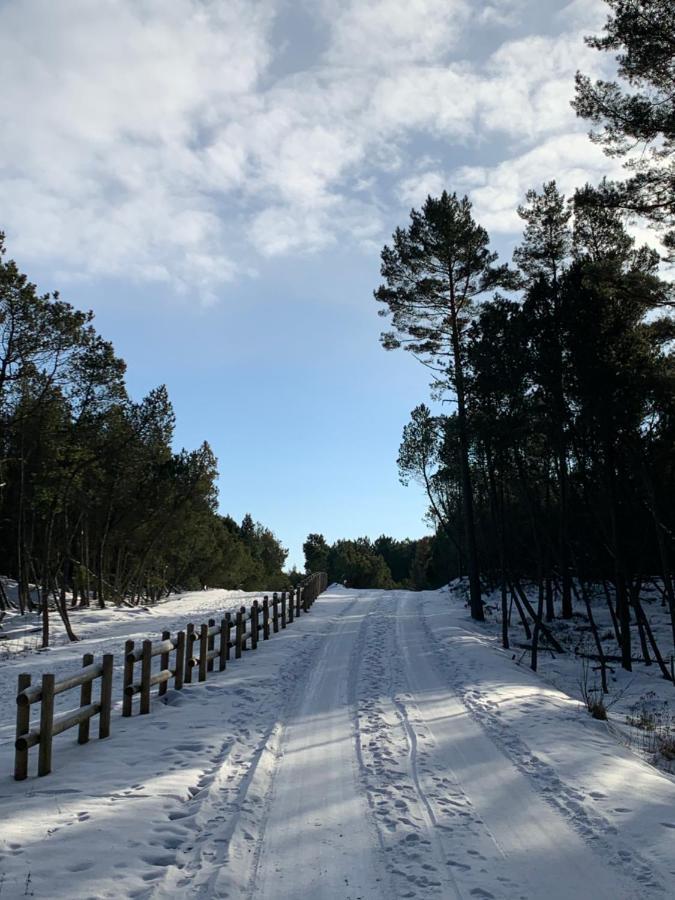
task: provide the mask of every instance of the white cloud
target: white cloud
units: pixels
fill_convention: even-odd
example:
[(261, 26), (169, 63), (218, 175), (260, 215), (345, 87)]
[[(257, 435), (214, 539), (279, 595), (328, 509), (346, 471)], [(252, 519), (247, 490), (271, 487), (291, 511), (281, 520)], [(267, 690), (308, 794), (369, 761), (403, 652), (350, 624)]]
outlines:
[(399, 65), (418, 61), (423, 63), (444, 58), (450, 49), (460, 40), (466, 23), (472, 11), (472, 4), (467, 0), (370, 0), (331, 1), (322, 4), (324, 14), (332, 22), (332, 38), (328, 58), (334, 63), (360, 67), (383, 67), (389, 69)]
[[(452, 174), (453, 187), (469, 194), (474, 204), (474, 212), (477, 219), (491, 233), (520, 233), (523, 224), (517, 214), (517, 206), (523, 202), (528, 188), (540, 189), (544, 182), (554, 179), (562, 193), (570, 196), (576, 187), (584, 185), (587, 181), (596, 182), (610, 169), (610, 163), (597, 145), (592, 144), (583, 134), (569, 133), (550, 138), (532, 150), (504, 161), (493, 167), (461, 167)], [(613, 174), (620, 172), (619, 164), (614, 163), (616, 170)]]
[(485, 77), (478, 88), (481, 125), (485, 128), (506, 133), (521, 142), (534, 140), (544, 135), (575, 129), (584, 130), (587, 126), (577, 120), (569, 103), (574, 95), (574, 74), (580, 68), (587, 72), (599, 72), (602, 61), (597, 52), (586, 47), (577, 31), (554, 37), (532, 36), (504, 43), (493, 55), (486, 66)]
[(506, 26), (516, 24), (519, 15), (521, 15), (526, 4), (526, 0), (496, 0), (496, 2), (488, 3), (484, 4), (480, 9), (476, 11), (478, 19), (481, 23), (485, 24)]
[[(164, 283), (212, 298), (220, 283), (253, 269), (257, 257), (321, 250), (342, 239), (369, 248), (393, 226), (388, 176), (398, 177), (397, 199), (414, 205), (441, 188), (448, 165), (439, 146), (471, 159), (473, 147), (496, 142), (506, 160), (489, 171), (463, 167), (461, 176), (500, 228), (513, 219), (513, 208), (540, 169), (584, 172), (601, 173), (608, 165), (586, 138), (569, 105), (575, 68), (590, 70), (594, 58), (575, 29), (556, 37), (533, 36), (504, 43), (482, 67), (462, 58), (465, 30), (523, 19), (529, 0), (495, 0), (480, 6), (459, 0), (307, 0), (308, 9), (321, 20), (325, 40), (307, 67), (277, 81), (270, 74), (276, 51), (293, 54), (293, 35), (284, 35), (283, 48), (270, 45), (274, 17), (283, 12), (283, 0), (58, 0), (7, 0), (0, 10), (0, 195), (11, 251), (23, 260), (37, 260), (70, 277), (113, 275)], [(573, 140), (580, 163), (577, 170), (566, 153), (551, 150)], [(427, 142), (434, 161), (413, 160)], [(572, 3), (567, 16), (577, 26)]]
[(557, 13), (556, 20), (561, 26), (567, 29), (581, 30), (592, 33), (598, 33), (603, 26), (608, 16), (609, 10), (605, 0), (574, 0)]
[(251, 92), (269, 57), (265, 36), (268, 13), (259, 5), (238, 1), (205, 5), (197, 0), (100, 1), (93, 5), (85, 0), (23, 0), (0, 9), (0, 79), (4, 87), (0, 99), (0, 188), (12, 249), (23, 257), (53, 260), (63, 270), (202, 283), (231, 277), (234, 269), (227, 250), (226, 227), (217, 212), (211, 193), (241, 181), (243, 161), (239, 148), (216, 144), (204, 153), (199, 146), (201, 134), (232, 114), (239, 100)]
[(448, 189), (448, 178), (443, 172), (436, 170), (426, 170), (402, 179), (397, 186), (397, 193), (401, 201), (408, 206), (419, 208), (424, 202), (428, 196), (437, 197), (444, 191)]

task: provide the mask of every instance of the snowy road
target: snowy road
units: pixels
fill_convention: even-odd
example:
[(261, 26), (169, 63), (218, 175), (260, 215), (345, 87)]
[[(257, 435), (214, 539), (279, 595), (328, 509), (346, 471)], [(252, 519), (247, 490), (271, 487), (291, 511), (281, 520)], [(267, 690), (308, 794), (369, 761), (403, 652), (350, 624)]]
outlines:
[[(64, 755), (57, 772), (21, 810), (16, 831), (1, 823), (0, 898), (22, 896), (26, 874), (35, 897), (244, 898), (255, 900), (374, 900), (381, 898), (496, 898), (500, 900), (660, 898), (674, 896), (675, 783), (619, 746), (603, 724), (590, 720), (576, 702), (515, 665), (447, 594), (337, 590), (324, 594), (310, 613), (218, 681), (192, 687), (144, 720), (146, 740), (139, 746), (139, 719), (128, 720), (116, 742), (82, 748), (84, 770), (73, 778), (76, 754)], [(69, 880), (61, 886), (48, 876), (66, 860)], [(21, 786), (5, 784), (3, 803), (21, 799)], [(87, 766), (98, 773), (95, 793)]]
[(284, 728), (260, 837), (263, 846), (254, 870), (250, 896), (264, 900), (291, 900), (298, 897), (334, 898), (421, 897), (584, 897), (591, 881), (596, 900), (636, 897), (639, 888), (594, 855), (568, 821), (541, 796), (535, 784), (515, 766), (452, 690), (419, 614), (419, 595), (400, 592), (383, 596), (378, 591), (348, 606), (319, 654), (309, 674), (301, 703)]

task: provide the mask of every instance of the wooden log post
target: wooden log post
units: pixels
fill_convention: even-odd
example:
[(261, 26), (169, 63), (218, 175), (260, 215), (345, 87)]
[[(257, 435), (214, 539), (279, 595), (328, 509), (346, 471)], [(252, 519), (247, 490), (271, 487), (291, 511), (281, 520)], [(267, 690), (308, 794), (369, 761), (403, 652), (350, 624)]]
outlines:
[(235, 643), (235, 659), (241, 658), (242, 650), (243, 626), (243, 614), (241, 608), (236, 614)]
[(142, 642), (141, 673), (140, 708), (140, 715), (149, 714), (150, 710), (150, 699), (152, 659), (152, 641), (147, 639)]
[(109, 738), (111, 721), (114, 660), (113, 654), (104, 654), (103, 657), (100, 694), (99, 733), (99, 739)]
[(299, 617), (301, 610), (301, 597), (304, 590), (299, 586), (296, 590), (295, 600), (296, 604), (296, 615)]
[(131, 692), (127, 690), (133, 685), (133, 677), (135, 664), (132, 656), (135, 644), (133, 640), (126, 640), (124, 647), (123, 691), (123, 706), (122, 713), (123, 717), (129, 717), (132, 715), (133, 699)]
[[(80, 690), (80, 708), (91, 705), (92, 699), (92, 680), (82, 683)], [(78, 731), (78, 744), (85, 744), (89, 741), (90, 727), (90, 720), (86, 719), (80, 723)], [(90, 653), (83, 654), (82, 663), (83, 668), (92, 665), (94, 661), (94, 655)]]
[(229, 643), (230, 639), (229, 614), (227, 614), (221, 621), (219, 636), (219, 671), (223, 672), (226, 668), (227, 661), (229, 658)]
[(246, 613), (246, 609), (243, 605), (240, 610), (242, 615), (242, 625), (241, 648), (242, 652), (245, 652), (248, 648), (247, 649), (246, 630), (246, 624), (247, 620)]
[(54, 692), (55, 678), (54, 674), (43, 674), (41, 686), (40, 738), (39, 745), (38, 768), (38, 776), (44, 776), (51, 773), (53, 733)]
[(292, 625), (294, 618), (294, 592), (290, 591), (288, 594), (288, 606), (287, 623)]
[(259, 605), (257, 599), (255, 599), (252, 604), (251, 609), (251, 649), (256, 651), (258, 642), (259, 622)]
[[(30, 704), (21, 704), (17, 702), (16, 731), (16, 740), (30, 731)], [(19, 750), (18, 746), (15, 751), (15, 763), (14, 776), (15, 780), (26, 780), (28, 773), (28, 748)], [(18, 694), (31, 686), (31, 675), (28, 673), (21, 673), (18, 677)]]
[(275, 591), (273, 595), (272, 606), (272, 621), (273, 633), (278, 633), (279, 629), (279, 600), (278, 595)]
[(269, 600), (268, 596), (264, 596), (263, 603), (263, 639), (268, 640), (270, 636), (270, 621), (269, 604)]
[[(170, 651), (166, 651), (160, 655), (160, 671), (168, 670), (170, 665)], [(168, 687), (168, 681), (164, 681), (159, 684), (158, 695), (162, 696), (166, 694)], [(171, 633), (166, 630), (162, 632), (162, 641), (167, 641), (171, 640)]]
[(195, 631), (195, 627), (193, 623), (189, 623), (186, 627), (185, 663), (184, 672), (184, 682), (188, 684), (192, 682), (192, 670), (193, 646), (196, 638)]
[(186, 653), (185, 649), (186, 641), (186, 635), (185, 631), (178, 631), (176, 638), (174, 685), (175, 690), (182, 690), (184, 682), (185, 664), (185, 659)]
[(200, 626), (199, 647), (200, 645), (199, 656), (199, 682), (203, 682), (207, 679), (208, 645), (208, 624), (204, 623)]
[[(211, 658), (211, 651), (213, 651), (215, 647), (215, 635), (210, 634), (208, 638), (208, 657), (207, 668), (208, 672), (212, 672), (214, 669), (214, 659)], [(208, 621), (209, 630), (215, 626), (215, 619), (211, 618)]]

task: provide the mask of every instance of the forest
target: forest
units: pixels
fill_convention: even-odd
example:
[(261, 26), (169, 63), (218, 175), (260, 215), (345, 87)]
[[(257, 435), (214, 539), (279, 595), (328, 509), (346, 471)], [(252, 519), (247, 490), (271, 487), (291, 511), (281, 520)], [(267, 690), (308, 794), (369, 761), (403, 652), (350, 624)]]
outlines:
[(367, 537), (355, 539), (340, 539), (329, 545), (322, 534), (309, 534), (303, 545), (306, 572), (326, 572), (330, 582), (340, 583), (349, 587), (420, 590), (437, 588), (445, 584), (458, 573), (451, 551), (451, 544), (444, 532), (440, 531), (435, 534), (417, 539), (396, 539), (383, 534), (373, 541)]
[[(125, 364), (94, 328), (92, 312), (80, 312), (54, 294), (40, 294), (8, 256), (0, 233), (0, 553), (2, 574), (16, 580), (19, 612), (39, 610), (42, 614), (42, 642), (48, 646), (50, 608), (57, 611), (72, 639), (67, 607), (152, 602), (172, 591), (205, 586), (250, 589), (283, 589), (291, 584), (282, 570), (287, 553), (273, 533), (247, 514), (240, 524), (217, 512), (217, 462), (207, 442), (195, 450), (172, 450), (175, 417), (165, 386), (157, 387), (138, 403), (129, 397), (125, 384)], [(0, 612), (11, 602), (0, 585)]]
[[(485, 593), (500, 592), (503, 646), (509, 647), (509, 610), (513, 604), (528, 635), (533, 625), (533, 668), (539, 635), (556, 615), (570, 620), (578, 609), (589, 617), (600, 659), (604, 654), (589, 602), (598, 591), (608, 607), (624, 669), (632, 668), (632, 628), (637, 632), (642, 658), (655, 657), (665, 678), (674, 678), (655, 639), (640, 593), (646, 585), (658, 591), (669, 612), (675, 642), (675, 595), (672, 566), (675, 531), (675, 373), (672, 264), (675, 245), (675, 120), (671, 114), (675, 80), (672, 18), (665, 3), (652, 3), (647, 16), (639, 5), (613, 0), (604, 33), (586, 41), (599, 51), (617, 51), (619, 82), (594, 81), (579, 72), (573, 106), (596, 127), (591, 136), (611, 156), (625, 158), (626, 180), (582, 185), (567, 199), (552, 180), (529, 192), (518, 210), (524, 229), (510, 265), (499, 262), (484, 228), (474, 220), (470, 199), (446, 192), (411, 211), (408, 227), (399, 227), (380, 256), (383, 282), (374, 294), (390, 327), (380, 338), (385, 350), (404, 349), (429, 369), (434, 410), (424, 402), (416, 407), (404, 429), (398, 459), (401, 481), (418, 483), (426, 490), (435, 537), (409, 544), (409, 563), (392, 578), (390, 542), (342, 541), (326, 549), (314, 534), (305, 545), (308, 566), (327, 565), (335, 577), (361, 587), (375, 583), (437, 587), (452, 577), (467, 576), (472, 617), (483, 620)], [(629, 229), (637, 220), (655, 229), (662, 252), (636, 242)], [(534, 588), (535, 607), (526, 596)]]

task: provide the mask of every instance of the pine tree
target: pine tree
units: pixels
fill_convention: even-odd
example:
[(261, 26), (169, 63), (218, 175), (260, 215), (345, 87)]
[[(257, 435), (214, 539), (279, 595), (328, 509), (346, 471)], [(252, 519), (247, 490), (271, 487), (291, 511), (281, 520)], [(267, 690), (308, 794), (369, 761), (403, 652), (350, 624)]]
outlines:
[(385, 281), (375, 292), (376, 299), (388, 307), (380, 315), (391, 315), (393, 331), (382, 334), (381, 340), (385, 349), (405, 348), (431, 367), (436, 373), (435, 387), (450, 389), (456, 399), (460, 452), (461, 487), (470, 590), (471, 614), (476, 620), (484, 620), (481, 593), (469, 454), (470, 440), (467, 407), (465, 361), (465, 333), (480, 299), (499, 285), (510, 283), (507, 267), (495, 265), (497, 254), (490, 252), (488, 233), (473, 220), (470, 201), (444, 192), (439, 199), (428, 197), (421, 211), (411, 210), (409, 229), (398, 228), (393, 236), (393, 244), (382, 249), (381, 274)]
[(622, 83), (615, 81), (594, 81), (579, 72), (576, 77), (576, 98), (573, 103), (578, 115), (590, 120), (602, 130), (591, 132), (592, 139), (601, 144), (608, 155), (625, 158), (629, 177), (624, 183), (605, 183), (600, 193), (586, 198), (642, 216), (665, 232), (665, 244), (675, 253), (675, 21), (672, 0), (606, 0), (611, 10), (602, 35), (586, 38), (587, 43), (598, 50), (615, 52)]

